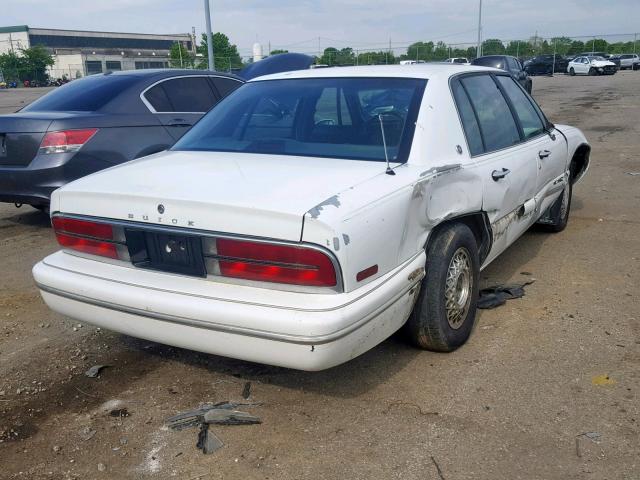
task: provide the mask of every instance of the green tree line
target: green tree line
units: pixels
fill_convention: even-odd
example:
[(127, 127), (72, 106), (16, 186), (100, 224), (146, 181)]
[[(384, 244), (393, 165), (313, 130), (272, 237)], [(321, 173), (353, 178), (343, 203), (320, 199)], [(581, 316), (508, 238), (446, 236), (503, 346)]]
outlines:
[(54, 62), (53, 58), (43, 46), (38, 45), (25, 49), (21, 49), (17, 51), (10, 51), (0, 55), (0, 68), (6, 81), (17, 81), (22, 82), (26, 80), (31, 81), (36, 80), (39, 82), (43, 82), (47, 80), (48, 76), (46, 72), (47, 67), (52, 66)]

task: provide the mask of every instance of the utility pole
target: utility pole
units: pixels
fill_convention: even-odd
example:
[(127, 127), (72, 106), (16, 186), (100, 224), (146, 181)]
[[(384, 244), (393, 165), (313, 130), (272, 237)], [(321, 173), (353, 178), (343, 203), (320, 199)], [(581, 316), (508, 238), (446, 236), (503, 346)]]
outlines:
[(479, 0), (479, 5), (478, 26), (478, 32), (477, 49), (477, 53), (476, 57), (478, 58), (482, 56), (482, 0)]
[(633, 52), (635, 55), (636, 51), (637, 35), (639, 34), (635, 33), (634, 36), (634, 41)]
[(557, 49), (557, 39), (554, 39), (554, 49), (553, 58), (552, 73), (552, 77), (555, 73), (556, 53)]
[(321, 38), (319, 35), (318, 40), (318, 56), (321, 57), (322, 57), (321, 42)]
[(206, 22), (207, 38), (208, 67), (209, 70), (214, 71), (215, 69), (213, 45), (211, 25), (211, 21), (209, 0), (204, 0)]

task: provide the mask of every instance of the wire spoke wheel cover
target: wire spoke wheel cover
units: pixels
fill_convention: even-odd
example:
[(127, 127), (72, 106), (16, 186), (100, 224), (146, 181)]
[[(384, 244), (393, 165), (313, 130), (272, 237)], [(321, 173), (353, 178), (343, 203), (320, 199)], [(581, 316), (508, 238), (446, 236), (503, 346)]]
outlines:
[(456, 330), (461, 327), (467, 315), (471, 301), (471, 295), (473, 284), (473, 276), (470, 255), (466, 248), (460, 247), (456, 251), (452, 257), (447, 272), (445, 288), (445, 307), (447, 319), (450, 327)]

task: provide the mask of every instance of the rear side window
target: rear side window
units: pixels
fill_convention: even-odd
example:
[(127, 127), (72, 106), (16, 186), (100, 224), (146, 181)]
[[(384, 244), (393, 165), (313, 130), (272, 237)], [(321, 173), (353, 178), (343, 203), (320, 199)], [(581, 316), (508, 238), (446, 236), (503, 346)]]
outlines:
[(479, 125), (484, 141), (486, 151), (493, 151), (509, 147), (521, 141), (518, 128), (506, 100), (490, 75), (477, 75), (462, 78), (461, 81), (468, 94), (477, 116)]
[(543, 133), (544, 129), (543, 123), (532, 104), (524, 93), (511, 77), (503, 76), (497, 76), (498, 81), (504, 89), (506, 93), (513, 105), (523, 130), (525, 139), (531, 138)]
[(216, 103), (217, 99), (206, 77), (182, 77), (163, 81), (145, 92), (144, 96), (157, 112), (178, 112), (203, 113), (207, 111)]
[(56, 112), (65, 111), (95, 111), (100, 109), (119, 95), (125, 90), (140, 80), (136, 76), (116, 75), (97, 75), (75, 80), (55, 89), (32, 103), (20, 111), (52, 111)]
[(214, 84), (222, 98), (223, 98), (243, 84), (241, 82), (233, 79), (218, 77), (212, 77), (211, 79), (214, 83)]
[(478, 155), (484, 152), (481, 134), (473, 108), (466, 93), (459, 81), (452, 82), (452, 89), (453, 93), (465, 133), (471, 155)]

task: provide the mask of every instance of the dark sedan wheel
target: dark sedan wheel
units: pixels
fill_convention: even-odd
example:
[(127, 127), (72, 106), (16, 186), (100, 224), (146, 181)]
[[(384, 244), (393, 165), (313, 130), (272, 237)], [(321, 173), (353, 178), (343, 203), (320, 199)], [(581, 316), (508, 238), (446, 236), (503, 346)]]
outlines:
[(441, 352), (450, 352), (465, 344), (471, 333), (476, 319), (476, 306), (478, 294), (479, 264), (478, 250), (475, 236), (467, 226), (462, 224), (453, 224), (438, 232), (427, 248), (426, 276), (423, 280), (420, 293), (413, 311), (404, 328), (412, 343), (421, 348)]

